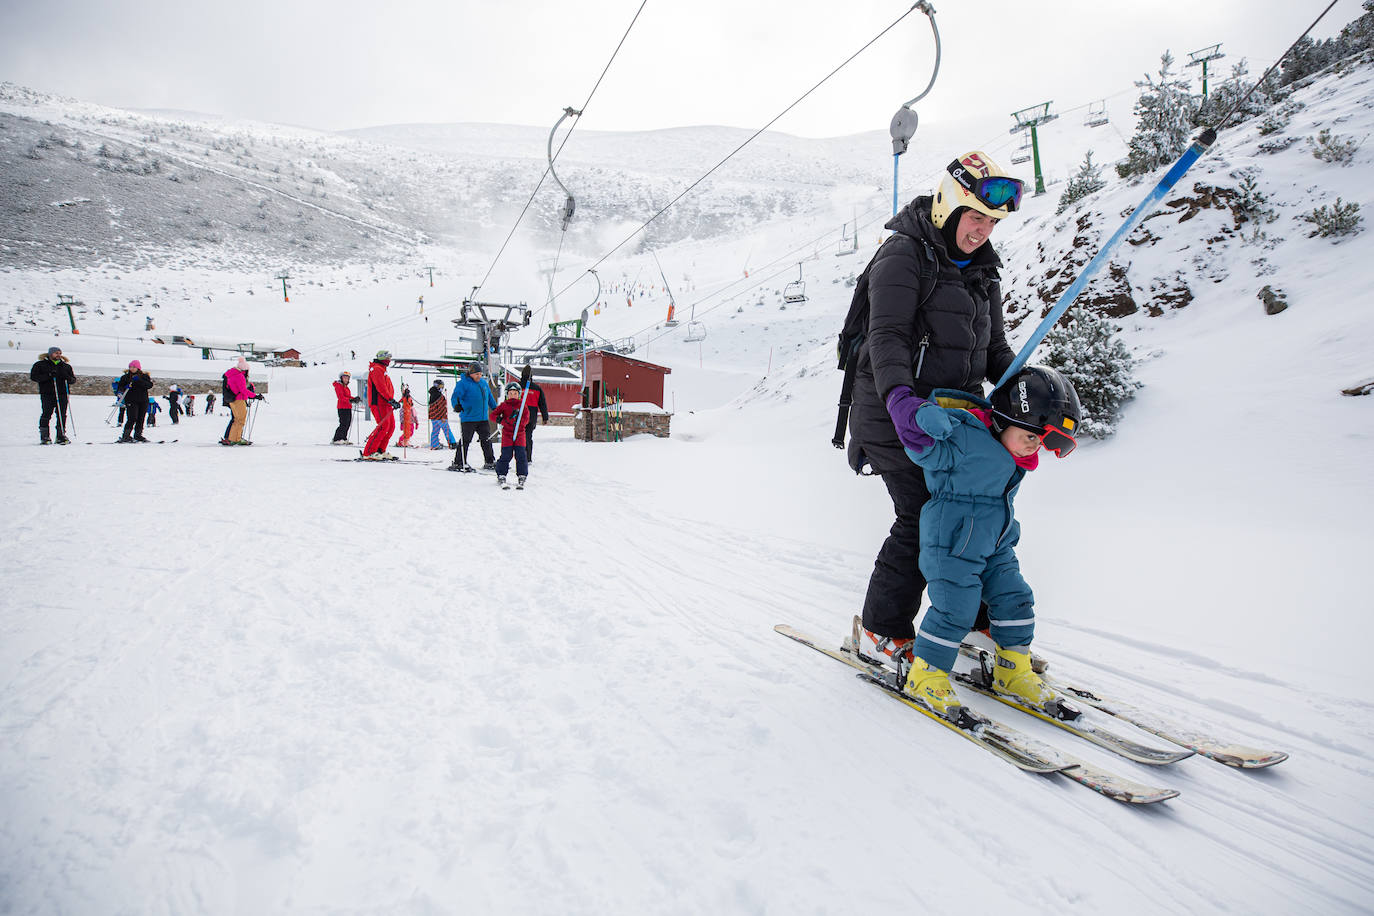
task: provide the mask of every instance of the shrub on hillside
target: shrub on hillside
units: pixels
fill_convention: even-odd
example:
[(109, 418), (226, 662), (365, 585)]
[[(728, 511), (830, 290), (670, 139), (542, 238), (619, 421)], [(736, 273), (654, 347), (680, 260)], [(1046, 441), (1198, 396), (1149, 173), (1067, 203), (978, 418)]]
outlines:
[(1351, 163), (1355, 153), (1360, 148), (1360, 142), (1353, 138), (1341, 136), (1333, 136), (1331, 128), (1323, 128), (1315, 138), (1308, 138), (1308, 143), (1314, 157), (1322, 161), (1346, 165)]
[(1322, 205), (1307, 213), (1300, 214), (1297, 218), (1315, 225), (1308, 237), (1331, 237), (1337, 240), (1344, 236), (1359, 233), (1362, 219), (1359, 204), (1354, 202), (1344, 203), (1339, 196), (1333, 205)]
[(1274, 222), (1278, 214), (1270, 204), (1269, 197), (1260, 187), (1256, 179), (1257, 169), (1248, 168), (1232, 174), (1239, 178), (1237, 194), (1231, 205), (1232, 211), (1238, 225), (1242, 227), (1249, 223), (1249, 233), (1242, 228), (1242, 239), (1251, 242), (1260, 242), (1267, 238), (1262, 226)]
[(1122, 342), (1116, 337), (1111, 322), (1080, 306), (1069, 311), (1067, 321), (1056, 326), (1045, 338), (1046, 352), (1044, 363), (1062, 372), (1075, 387), (1084, 413), (1080, 434), (1102, 440), (1115, 433), (1122, 407), (1142, 385), (1132, 377), (1134, 361)]

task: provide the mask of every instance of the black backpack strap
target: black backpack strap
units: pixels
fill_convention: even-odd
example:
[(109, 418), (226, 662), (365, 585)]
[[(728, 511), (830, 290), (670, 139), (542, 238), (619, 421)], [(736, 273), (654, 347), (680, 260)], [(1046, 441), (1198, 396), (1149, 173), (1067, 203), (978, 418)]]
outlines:
[[(864, 341), (864, 336), (853, 340), (850, 352), (844, 355), (844, 374), (838, 406), (836, 426), (831, 440), (834, 447), (842, 450), (845, 446), (849, 411), (852, 404), (852, 396), (860, 350)], [(938, 262), (931, 244), (926, 239), (916, 239), (919, 285), (917, 311), (919, 315), (925, 303), (934, 292), (938, 275)], [(879, 255), (875, 254), (860, 279), (866, 286), (867, 275)]]
[(844, 449), (848, 422), (849, 409), (852, 404), (852, 394), (858, 362), (858, 350), (861, 345), (861, 341), (856, 341), (846, 361), (838, 408), (836, 425), (831, 444), (838, 449)]

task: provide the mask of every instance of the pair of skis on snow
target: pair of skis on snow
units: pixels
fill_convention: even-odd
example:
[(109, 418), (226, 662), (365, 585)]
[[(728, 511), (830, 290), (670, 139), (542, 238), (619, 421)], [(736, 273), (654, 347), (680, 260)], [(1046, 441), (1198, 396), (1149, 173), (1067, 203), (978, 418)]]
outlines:
[[(1111, 772), (1073, 756), (998, 721), (965, 709), (957, 722), (939, 715), (903, 692), (896, 672), (856, 651), (857, 639), (853, 634), (837, 649), (782, 623), (774, 628), (777, 632), (856, 669), (862, 679), (884, 690), (889, 696), (1023, 770), (1043, 774), (1058, 773), (1121, 803), (1152, 804), (1179, 796), (1176, 790), (1146, 785)], [(1177, 727), (1132, 706), (1103, 698), (1088, 690), (1044, 674), (1045, 679), (1062, 697), (1075, 699), (1109, 717), (1126, 722), (1184, 748), (1180, 750), (1156, 748), (1137, 741), (1083, 715), (1062, 720), (991, 690), (977, 674), (957, 673), (951, 676), (957, 683), (1027, 713), (1130, 760), (1147, 765), (1164, 765), (1184, 759), (1196, 753), (1232, 767), (1251, 769), (1271, 766), (1287, 759), (1287, 753), (1259, 750), (1222, 741), (1189, 729)], [(988, 652), (965, 643), (960, 652), (984, 665)], [(856, 617), (854, 634), (859, 625)]]

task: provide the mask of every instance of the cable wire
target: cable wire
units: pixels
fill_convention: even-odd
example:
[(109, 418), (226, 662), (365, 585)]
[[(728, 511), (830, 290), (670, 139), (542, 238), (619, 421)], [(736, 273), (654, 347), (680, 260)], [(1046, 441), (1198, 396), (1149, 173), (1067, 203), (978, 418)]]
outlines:
[[(579, 122), (575, 120), (553, 156), (511, 229), (482, 279), (473, 289), (471, 294), (474, 298), (490, 277), (545, 180)], [(579, 111), (584, 113), (620, 51), (648, 1), (642, 0), (636, 12)]]
[[(895, 27), (919, 7), (914, 5), (852, 54), (777, 115), (757, 130), (726, 156), (693, 182), (624, 239), (600, 257), (588, 270), (595, 269), (677, 203), (769, 128)], [(579, 277), (555, 295), (561, 295), (582, 278)]]

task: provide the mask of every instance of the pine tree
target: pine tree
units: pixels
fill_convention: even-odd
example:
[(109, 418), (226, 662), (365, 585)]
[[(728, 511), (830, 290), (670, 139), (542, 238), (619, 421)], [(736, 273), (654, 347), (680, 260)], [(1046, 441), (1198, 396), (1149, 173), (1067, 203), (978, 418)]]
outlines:
[(1134, 361), (1122, 342), (1114, 336), (1114, 328), (1109, 321), (1080, 306), (1068, 312), (1068, 321), (1057, 326), (1044, 338), (1047, 349), (1045, 364), (1060, 371), (1075, 386), (1084, 414), (1080, 429), (1082, 435), (1103, 440), (1115, 433), (1122, 407), (1142, 385), (1132, 377)]
[(1287, 97), (1292, 92), (1280, 86), (1278, 74), (1272, 74), (1251, 92), (1251, 82), (1248, 78), (1248, 62), (1244, 58), (1232, 66), (1231, 75), (1213, 86), (1208, 96), (1196, 109), (1193, 121), (1194, 125), (1218, 127), (1221, 119), (1236, 109), (1228, 126), (1232, 127), (1241, 122), (1266, 112), (1271, 106)]
[(1102, 167), (1092, 161), (1092, 150), (1088, 150), (1078, 172), (1069, 179), (1057, 205), (1056, 215), (1061, 213), (1075, 202), (1100, 190), (1107, 185), (1101, 174)]
[(1197, 103), (1186, 81), (1177, 77), (1171, 71), (1174, 58), (1166, 51), (1162, 56), (1158, 82), (1147, 74), (1144, 81), (1134, 83), (1143, 90), (1133, 109), (1138, 118), (1136, 130), (1130, 141), (1127, 159), (1115, 167), (1121, 177), (1147, 173), (1176, 160), (1188, 146)]

